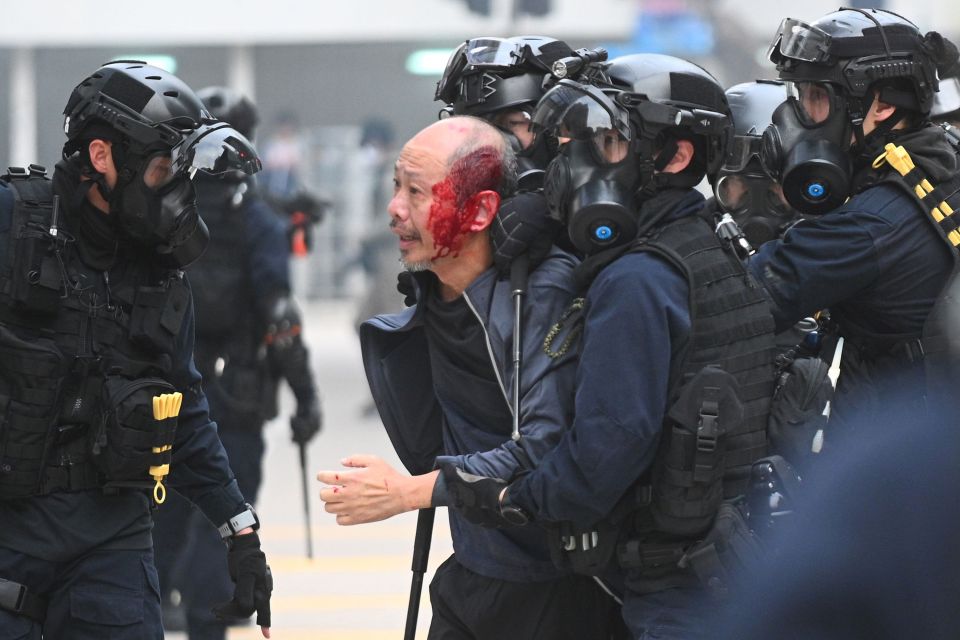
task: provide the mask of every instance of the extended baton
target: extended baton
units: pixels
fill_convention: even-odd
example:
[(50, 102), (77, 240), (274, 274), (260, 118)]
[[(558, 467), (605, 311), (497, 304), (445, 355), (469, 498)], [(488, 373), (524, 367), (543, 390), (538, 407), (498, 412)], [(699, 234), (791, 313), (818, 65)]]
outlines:
[(510, 286), (514, 304), (514, 321), (512, 350), (513, 378), (511, 404), (513, 421), (512, 438), (515, 442), (520, 440), (520, 382), (522, 351), (521, 335), (522, 327), (522, 306), (527, 286), (529, 266), (528, 254), (524, 253), (516, 257), (511, 263), (510, 278)]
[(435, 508), (419, 509), (411, 567), (412, 577), (404, 637), (404, 640), (415, 640), (419, 608), (424, 577), (427, 567), (431, 543), (435, 512)]
[(305, 528), (307, 551), (307, 557), (312, 560), (313, 554), (311, 524), (307, 470), (306, 443), (299, 443), (299, 453), (301, 469), (304, 514), (305, 518)]

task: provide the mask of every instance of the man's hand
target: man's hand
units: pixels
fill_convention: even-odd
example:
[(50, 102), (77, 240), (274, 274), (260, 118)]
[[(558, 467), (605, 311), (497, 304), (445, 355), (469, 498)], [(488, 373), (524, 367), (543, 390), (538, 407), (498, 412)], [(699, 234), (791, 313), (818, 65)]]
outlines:
[(336, 515), (336, 522), (341, 525), (353, 525), (383, 520), (403, 512), (429, 507), (433, 488), (438, 472), (412, 477), (399, 472), (377, 456), (367, 455), (354, 455), (340, 461), (347, 469), (336, 471), (320, 471), (317, 476), (318, 481), (332, 486), (324, 487), (319, 494), (326, 511)]
[(442, 464), (441, 468), (451, 503), (468, 521), (481, 526), (490, 527), (522, 526), (528, 523), (528, 517), (523, 511), (509, 503), (504, 505), (502, 501), (509, 485), (502, 479), (475, 475), (464, 471), (452, 464)]
[(299, 445), (306, 445), (319, 432), (322, 426), (322, 415), (318, 401), (315, 398), (305, 402), (298, 402), (296, 413), (290, 419), (293, 442)]
[(534, 269), (547, 255), (560, 228), (560, 223), (551, 217), (544, 197), (538, 193), (522, 193), (504, 200), (501, 204), (497, 215), (491, 227), (491, 238), (494, 250), (494, 261), (498, 270), (503, 273), (509, 272), (511, 263), (520, 255), (525, 254), (529, 257), (530, 270)]
[(261, 626), (261, 632), (265, 638), (270, 638), (271, 615), (270, 608), (270, 599), (273, 586), (272, 574), (261, 549), (258, 535), (251, 528), (248, 533), (240, 532), (231, 539), (227, 557), (229, 574), (235, 585), (234, 597), (230, 602), (215, 606), (212, 611), (220, 620), (231, 620), (247, 618), (255, 612), (257, 613), (256, 623)]

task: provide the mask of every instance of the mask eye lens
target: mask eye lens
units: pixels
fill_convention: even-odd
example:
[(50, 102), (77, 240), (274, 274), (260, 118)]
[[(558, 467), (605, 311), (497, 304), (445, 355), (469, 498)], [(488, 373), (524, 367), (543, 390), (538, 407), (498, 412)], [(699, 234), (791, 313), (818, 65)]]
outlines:
[(616, 164), (622, 161), (627, 157), (629, 150), (629, 142), (621, 133), (614, 129), (597, 129), (592, 136), (593, 143), (600, 159), (606, 164)]
[(716, 192), (717, 198), (721, 206), (727, 211), (733, 212), (741, 208), (747, 201), (748, 187), (744, 180), (740, 177), (735, 175), (729, 175), (721, 178), (717, 183)]
[(536, 134), (531, 125), (532, 119), (529, 111), (522, 109), (511, 109), (500, 112), (492, 118), (491, 122), (500, 129), (515, 136), (520, 143), (523, 149), (529, 148), (534, 142), (536, 138)]
[(821, 124), (829, 118), (831, 111), (832, 93), (826, 86), (819, 83), (801, 82), (796, 84), (796, 103), (803, 118), (810, 124)]
[(159, 190), (171, 182), (174, 176), (173, 165), (170, 154), (157, 154), (150, 157), (143, 172), (143, 178), (144, 186), (153, 190)]

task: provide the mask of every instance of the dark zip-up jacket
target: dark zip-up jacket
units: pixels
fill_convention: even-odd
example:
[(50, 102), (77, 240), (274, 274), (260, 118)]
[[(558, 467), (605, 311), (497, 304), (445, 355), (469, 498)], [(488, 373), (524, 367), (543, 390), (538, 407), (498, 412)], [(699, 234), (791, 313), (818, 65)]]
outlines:
[[(571, 275), (576, 259), (556, 249), (530, 276), (523, 314), (520, 419), (521, 441), (511, 440), (512, 424), (474, 425), (467, 417), (443, 410), (433, 388), (421, 304), (400, 313), (375, 317), (362, 325), (360, 335), (364, 361), (370, 386), (385, 426), (404, 464), (414, 473), (424, 473), (440, 462), (453, 462), (466, 471), (480, 475), (509, 479), (535, 466), (558, 441), (572, 419), (576, 343), (560, 358), (549, 358), (542, 347), (547, 333), (574, 299)], [(522, 582), (552, 579), (563, 574), (550, 561), (544, 530), (534, 527), (509, 530), (486, 529), (470, 523), (454, 510), (449, 511), (454, 548), (459, 562), (472, 571), (493, 578)], [(463, 298), (484, 330), (491, 369), (499, 384), (505, 407), (510, 411), (510, 392), (513, 382), (512, 348), (514, 313), (509, 281), (498, 280), (496, 271), (490, 268), (479, 277), (463, 292)], [(434, 493), (435, 502), (442, 504), (446, 493), (441, 484)], [(415, 291), (419, 301), (425, 289), (421, 281)]]

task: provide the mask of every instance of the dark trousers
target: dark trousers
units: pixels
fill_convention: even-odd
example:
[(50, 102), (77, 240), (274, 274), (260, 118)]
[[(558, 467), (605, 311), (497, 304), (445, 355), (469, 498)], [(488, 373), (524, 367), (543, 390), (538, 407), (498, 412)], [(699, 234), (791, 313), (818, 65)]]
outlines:
[(438, 569), (430, 585), (432, 616), (428, 640), (597, 640), (618, 637), (614, 632), (621, 627), (616, 603), (588, 576), (571, 576), (552, 581), (519, 583), (485, 577), (466, 569), (452, 555)]
[(48, 600), (46, 619), (42, 624), (0, 609), (0, 639), (7, 640), (105, 640), (163, 640), (158, 579), (151, 550), (108, 550), (94, 551), (69, 562), (52, 562), (0, 547), (0, 577), (26, 585), (32, 592)]
[(711, 637), (707, 627), (707, 622), (715, 612), (716, 604), (705, 590), (698, 588), (675, 588), (642, 595), (630, 592), (628, 580), (626, 597), (623, 602), (622, 614), (631, 636), (635, 640), (706, 640)]
[[(154, 542), (162, 591), (167, 597), (173, 589), (179, 590), (186, 612), (188, 637), (192, 640), (224, 640), (227, 626), (213, 615), (211, 608), (232, 599), (234, 587), (227, 570), (226, 549), (217, 530), (202, 513), (172, 491), (166, 502), (155, 512)], [(254, 502), (261, 480), (261, 461), (264, 451), (264, 443), (260, 431), (237, 433), (225, 430), (220, 435), (241, 491), (248, 501)]]

